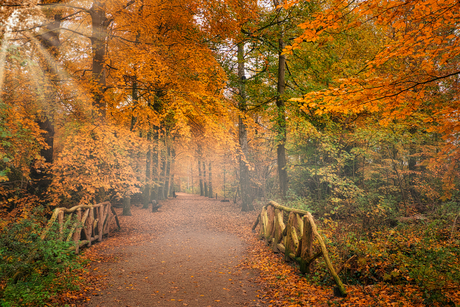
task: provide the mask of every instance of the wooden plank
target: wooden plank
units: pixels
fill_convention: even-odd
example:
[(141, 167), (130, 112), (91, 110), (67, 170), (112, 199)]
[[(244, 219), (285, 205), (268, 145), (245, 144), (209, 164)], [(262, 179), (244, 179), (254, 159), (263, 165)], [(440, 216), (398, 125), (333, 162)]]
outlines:
[(313, 233), (319, 242), (320, 244), (321, 250), (327, 266), (336, 283), (341, 294), (344, 298), (347, 294), (344, 286), (337, 274), (329, 258), (325, 243), (320, 235), (317, 230), (316, 224), (314, 222), (312, 215), (309, 213), (304, 216), (309, 220), (309, 221)]
[(302, 217), (303, 215), (296, 213), (295, 217), (296, 221), (296, 223), (295, 223), (298, 236), (301, 237), (303, 233), (303, 221)]
[[(115, 216), (111, 210), (113, 208), (110, 208), (110, 210), (108, 210), (109, 214), (109, 219), (107, 225), (108, 225), (107, 228), (107, 235), (109, 238), (110, 234), (110, 225)], [(109, 206), (111, 207), (111, 205)]]
[(285, 253), (285, 246), (282, 244), (277, 244), (277, 249), (283, 253)]
[[(81, 222), (82, 228), (80, 232), (81, 234), (82, 232), (86, 240), (89, 239), (88, 233), (86, 225), (89, 217), (90, 209), (88, 208), (87, 210), (86, 208), (83, 214)], [(82, 238), (83, 237), (80, 237), (80, 241)], [(81, 247), (81, 244), (80, 245)]]
[(261, 215), (263, 223), (263, 230), (262, 239), (266, 239), (265, 240), (267, 244), (269, 240), (268, 239), (269, 235), (268, 230), (269, 226), (269, 222), (268, 213), (266, 209), (261, 212)]
[(94, 208), (90, 208), (89, 215), (86, 224), (86, 230), (88, 242), (88, 247), (91, 246), (92, 242), (93, 232), (94, 211)]
[(60, 210), (59, 211), (58, 215), (59, 231), (59, 240), (61, 241), (63, 239), (64, 229), (64, 211)]
[(271, 239), (274, 235), (274, 226), (275, 210), (273, 206), (269, 206), (267, 209), (267, 224), (266, 228), (265, 237), (269, 243), (270, 241), (271, 243)]
[(311, 265), (313, 261), (309, 261), (313, 258), (313, 232), (310, 223), (309, 219), (304, 217), (303, 222), (303, 233), (301, 239), (301, 248), (300, 259), (301, 257), (300, 265), (300, 269), (303, 274), (307, 273), (311, 273)]
[(274, 240), (272, 244), (272, 249), (275, 253), (279, 251), (278, 247), (278, 243), (282, 242), (283, 237), (283, 233), (286, 226), (285, 225), (283, 219), (283, 213), (280, 209), (275, 209), (274, 222)]
[(85, 224), (89, 214), (89, 208), (85, 210), (81, 219), (81, 224), (83, 225)]
[(296, 213), (292, 212), (290, 212), (287, 226), (286, 227), (287, 231), (286, 232), (285, 255), (285, 259), (286, 261), (290, 261), (292, 257), (290, 257), (291, 252), (294, 256), (294, 259), (298, 248), (299, 244), (296, 227), (297, 221), (296, 217)]
[(114, 215), (118, 230), (120, 230), (121, 229), (117, 214), (112, 205), (111, 204), (110, 208), (113, 215)]
[(108, 234), (109, 223), (110, 221), (110, 212), (109, 208), (107, 203), (105, 206), (104, 204), (104, 217), (103, 230), (103, 234)]
[(97, 209), (97, 218), (98, 220), (97, 227), (99, 239), (99, 243), (100, 242), (102, 241), (103, 233), (103, 221), (104, 223), (103, 214), (103, 208), (102, 206), (98, 206)]
[(58, 215), (61, 210), (61, 208), (56, 208), (53, 212), (52, 216), (48, 222), (47, 225), (42, 232), (40, 236), (41, 240), (44, 240), (50, 229), (57, 218)]
[(276, 209), (282, 210), (286, 212), (291, 213), (292, 212), (297, 213), (301, 215), (304, 215), (310, 212), (302, 210), (287, 207), (280, 205), (277, 203), (273, 201), (271, 201), (265, 206), (272, 206)]
[(73, 239), (75, 243), (76, 247), (75, 248), (75, 253), (78, 254), (79, 252), (79, 242), (81, 235), (81, 229), (82, 217), (81, 208), (78, 208), (76, 211), (77, 222), (76, 223), (77, 225), (74, 234)]
[(260, 222), (259, 223), (259, 238), (262, 239), (264, 238), (265, 234), (266, 223), (265, 221), (266, 209), (264, 206), (261, 211), (261, 213), (259, 217)]

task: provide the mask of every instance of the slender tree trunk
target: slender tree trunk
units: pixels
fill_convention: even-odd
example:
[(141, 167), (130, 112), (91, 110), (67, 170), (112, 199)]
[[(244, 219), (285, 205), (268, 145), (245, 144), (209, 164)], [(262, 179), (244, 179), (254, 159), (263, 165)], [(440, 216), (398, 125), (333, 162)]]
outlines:
[(198, 164), (199, 180), (200, 192), (200, 196), (204, 196), (203, 182), (202, 177), (201, 166), (201, 162), (199, 158), (198, 160)]
[[(249, 155), (248, 144), (247, 130), (246, 125), (243, 120), (241, 116), (239, 116), (239, 144), (241, 149), (241, 153), (239, 157), (240, 179), (240, 187), (242, 204), (241, 211), (247, 211), (254, 210), (249, 196), (250, 181), (249, 176), (249, 171), (247, 159)], [(239, 43), (237, 47), (238, 47), (238, 75), (240, 84), (239, 85), (239, 108), (242, 113), (245, 113), (247, 111), (247, 107), (245, 87), (245, 71), (244, 48), (244, 43)]]
[(135, 76), (134, 78), (132, 91), (133, 107), (133, 113), (131, 118), (131, 122), (130, 129), (132, 132), (137, 122), (137, 118), (134, 114), (134, 109), (135, 109), (137, 105), (139, 100), (137, 83), (137, 79)]
[(204, 190), (204, 196), (207, 197), (208, 197), (207, 179), (206, 176), (206, 165), (204, 160), (203, 162), (203, 174)]
[(158, 199), (161, 200), (165, 199), (164, 194), (164, 190), (165, 188), (164, 183), (164, 179), (166, 175), (166, 162), (164, 159), (161, 164), (162, 165), (161, 169), (161, 173), (159, 181), (158, 195)]
[[(151, 178), (151, 170), (152, 150), (151, 145), (149, 145), (149, 148), (146, 155), (146, 168), (145, 177), (146, 175), (143, 193), (143, 209), (147, 209), (149, 205), (151, 197), (151, 188), (150, 184)], [(150, 141), (150, 137), (148, 137), (149, 142)]]
[[(420, 204), (420, 193), (417, 191), (416, 186), (416, 182), (417, 160), (415, 156), (417, 152), (417, 148), (415, 142), (411, 141), (409, 145), (409, 159), (408, 163), (409, 173), (408, 177), (409, 181), (408, 185), (409, 187), (409, 191), (414, 201)], [(412, 137), (417, 131), (417, 128), (411, 128), (409, 131)], [(410, 139), (414, 140), (414, 136)]]
[[(284, 198), (287, 192), (287, 181), (288, 183), (286, 164), (286, 152), (285, 148), (286, 140), (286, 120), (284, 94), (286, 85), (285, 82), (286, 56), (282, 53), (285, 46), (283, 30), (280, 25), (278, 44), (278, 79), (276, 103), (278, 112), (277, 119), (277, 158), (279, 181), (280, 191), (280, 195)], [(275, 7), (281, 4), (279, 0), (274, 0)], [(281, 8), (278, 9), (278, 14), (281, 12)], [(280, 20), (280, 16), (278, 15), (278, 21)]]
[(176, 188), (175, 186), (174, 177), (175, 177), (173, 172), (171, 172), (170, 181), (170, 194), (169, 192), (170, 197), (174, 197), (176, 191), (175, 188)]
[(191, 193), (194, 194), (194, 187), (193, 172), (193, 164), (191, 164), (190, 168), (190, 172), (191, 188)]
[[(152, 172), (151, 173), (151, 182), (153, 182), (153, 187), (151, 184), (150, 191), (150, 198), (149, 200), (150, 202), (157, 199), (157, 188), (155, 184), (157, 181), (159, 173), (158, 170), (158, 128), (154, 126), (153, 131), (153, 143), (152, 145), (153, 147), (151, 155)], [(156, 147), (156, 151), (154, 150)]]
[(175, 157), (175, 151), (172, 147), (171, 151), (171, 155), (170, 160), (171, 160), (170, 165), (171, 165), (170, 169), (169, 180), (169, 196), (172, 197), (174, 196), (175, 187), (174, 184), (174, 175)]
[(212, 163), (210, 162), (208, 163), (209, 171), (209, 190), (208, 195), (209, 193), (208, 197), (213, 198), (212, 180)]
[(392, 148), (391, 150), (389, 146), (387, 146), (389, 153), (391, 157), (392, 166), (395, 174), (398, 181), (398, 184), (400, 188), (401, 195), (403, 202), (405, 208), (407, 208), (406, 194), (405, 191), (403, 184), (403, 180), (400, 175), (400, 173), (397, 168), (395, 161), (397, 159), (397, 155), (398, 151), (394, 145), (393, 143)]
[(160, 153), (159, 156), (161, 159), (161, 164), (160, 162), (161, 167), (159, 176), (158, 185), (159, 183), (158, 190), (158, 199), (160, 200), (164, 199), (164, 179), (166, 175), (166, 157), (163, 157), (163, 152), (165, 152), (162, 148)]
[[(139, 102), (138, 85), (137, 67), (138, 63), (134, 63), (134, 75), (132, 78), (132, 92), (133, 106), (132, 110), (131, 131), (133, 130), (136, 125), (137, 121), (137, 117), (135, 115), (135, 111)], [(139, 45), (140, 35), (140, 31), (137, 31), (135, 42), (136, 45)], [(142, 16), (143, 7), (143, 3), (142, 5), (139, 12), (139, 16)]]
[(171, 164), (171, 150), (169, 145), (167, 145), (167, 150), (166, 155), (167, 153), (166, 160), (166, 168), (164, 188), (164, 197), (166, 200), (169, 196), (170, 184)]

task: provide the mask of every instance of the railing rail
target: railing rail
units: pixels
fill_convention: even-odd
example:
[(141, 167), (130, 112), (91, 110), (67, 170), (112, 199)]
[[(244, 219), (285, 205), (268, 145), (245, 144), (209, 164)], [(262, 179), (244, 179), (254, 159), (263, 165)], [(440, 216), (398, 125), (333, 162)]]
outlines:
[[(298, 262), (302, 273), (310, 273), (312, 263), (318, 258), (322, 256), (330, 273), (334, 279), (341, 296), (346, 296), (346, 290), (331, 262), (324, 241), (318, 232), (317, 227), (310, 212), (286, 207), (278, 204), (275, 202), (271, 201), (262, 208), (261, 212), (253, 225), (252, 230), (254, 231), (259, 224), (259, 238), (264, 239), (274, 252), (283, 252), (285, 256), (285, 261), (293, 260)], [(313, 255), (313, 246), (314, 236), (318, 240), (320, 247), (320, 251)], [(284, 224), (284, 212), (288, 213), (288, 218), (287, 225)]]
[(115, 217), (115, 219), (119, 230), (120, 227), (117, 215), (110, 202), (104, 202), (93, 205), (79, 205), (69, 209), (65, 208), (56, 208), (53, 212), (52, 216), (40, 236), (41, 240), (45, 239), (55, 221), (58, 220), (59, 226), (60, 239), (63, 240), (64, 226), (75, 217), (76, 219), (71, 225), (70, 233), (67, 236), (66, 241), (74, 240), (75, 244), (75, 252), (78, 253), (80, 248), (85, 245), (91, 246), (92, 242), (96, 240), (101, 241), (105, 234), (110, 235), (110, 224)]

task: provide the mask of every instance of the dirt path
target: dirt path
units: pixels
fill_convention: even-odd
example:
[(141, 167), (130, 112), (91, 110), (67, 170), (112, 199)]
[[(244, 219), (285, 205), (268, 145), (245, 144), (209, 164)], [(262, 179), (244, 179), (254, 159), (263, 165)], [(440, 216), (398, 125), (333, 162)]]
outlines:
[(235, 205), (192, 195), (178, 193), (177, 199), (165, 201), (159, 211), (155, 213), (133, 207), (133, 217), (121, 217), (122, 232), (91, 249), (90, 253), (97, 253), (110, 260), (92, 264), (91, 269), (105, 278), (103, 282), (106, 288), (95, 292), (86, 306), (254, 306), (263, 306), (258, 297), (258, 286), (252, 281), (253, 273), (236, 266), (245, 256), (246, 247), (243, 240), (237, 236), (238, 228), (250, 226), (254, 213), (244, 214), (235, 209)]

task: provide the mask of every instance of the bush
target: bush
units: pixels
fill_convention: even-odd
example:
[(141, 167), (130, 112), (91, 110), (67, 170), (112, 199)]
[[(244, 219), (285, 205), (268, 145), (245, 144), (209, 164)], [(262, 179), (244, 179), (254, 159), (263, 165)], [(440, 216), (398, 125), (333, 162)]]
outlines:
[[(322, 227), (328, 236), (327, 243), (330, 255), (336, 262), (343, 263), (353, 257), (341, 274), (342, 281), (347, 284), (368, 285), (380, 283), (395, 285), (403, 285), (410, 284), (419, 288), (419, 293), (427, 305), (441, 304), (443, 307), (452, 303), (444, 294), (447, 289), (458, 288), (460, 281), (460, 268), (459, 264), (460, 246), (458, 240), (448, 240), (450, 234), (445, 224), (438, 221), (408, 225), (400, 225), (390, 230), (376, 231), (369, 236), (354, 229), (331, 229), (329, 224), (323, 223)], [(333, 280), (329, 276), (324, 265), (318, 265), (317, 280), (332, 284)]]
[(44, 241), (40, 237), (40, 233), (46, 221), (43, 217), (43, 210), (36, 210), (31, 217), (25, 218), (13, 223), (0, 223), (3, 227), (0, 231), (0, 306), (44, 306), (61, 291), (75, 289), (73, 282), (76, 278), (70, 273), (81, 266), (80, 261), (73, 251), (74, 243), (60, 240), (57, 222), (48, 233), (48, 237)]

